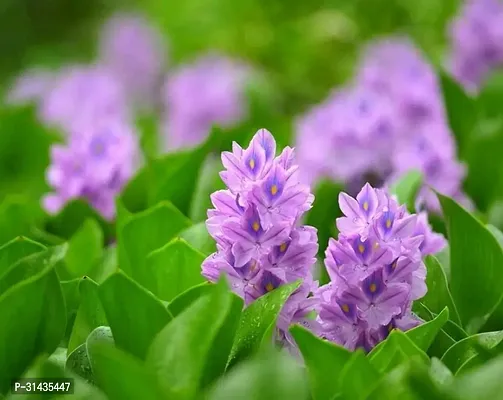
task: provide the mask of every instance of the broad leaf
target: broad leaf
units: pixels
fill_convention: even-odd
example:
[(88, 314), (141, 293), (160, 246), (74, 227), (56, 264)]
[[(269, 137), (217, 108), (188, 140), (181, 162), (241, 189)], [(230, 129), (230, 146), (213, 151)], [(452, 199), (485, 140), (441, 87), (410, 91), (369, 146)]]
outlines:
[[(356, 350), (344, 367), (339, 376), (338, 381), (338, 385), (341, 389), (343, 397), (347, 399), (366, 399), (368, 395), (378, 383), (380, 381), (381, 375), (375, 368), (361, 350)], [(327, 399), (331, 397), (322, 397)]]
[(31, 240), (21, 236), (19, 236), (0, 247), (0, 276), (7, 271), (10, 266), (21, 259), (32, 254), (40, 252), (46, 249), (43, 245)]
[(448, 320), (449, 316), (449, 312), (448, 308), (445, 308), (432, 320), (424, 323), (414, 328), (407, 331), (406, 334), (420, 349), (426, 352), (429, 348), (444, 325)]
[(148, 277), (148, 283), (147, 287), (160, 299), (166, 301), (170, 301), (188, 289), (205, 281), (201, 274), (201, 265), (205, 258), (203, 254), (191, 247), (187, 242), (182, 239), (176, 238), (164, 246), (150, 253), (147, 258), (146, 263), (146, 273)]
[(335, 393), (339, 392), (340, 388), (337, 382), (334, 378), (340, 375), (345, 365), (351, 357), (351, 353), (345, 349), (315, 336), (308, 330), (298, 325), (291, 327), (290, 331), (294, 338), (302, 354), (303, 359), (306, 364), (312, 395), (314, 400), (331, 399)]
[(209, 234), (205, 222), (200, 222), (192, 226), (185, 230), (180, 233), (180, 237), (188, 242), (193, 247), (198, 250), (206, 256), (216, 251), (216, 246), (215, 241)]
[(147, 350), (155, 336), (171, 320), (171, 316), (163, 304), (151, 293), (122, 273), (118, 272), (107, 279), (99, 288), (99, 296), (114, 337), (117, 346), (141, 359), (145, 358)]
[(189, 289), (182, 293), (171, 301), (168, 305), (168, 309), (174, 318), (183, 311), (189, 306), (196, 300), (207, 293), (214, 288), (214, 285), (208, 282), (206, 282), (195, 286)]
[[(503, 280), (503, 252), (496, 239), (482, 224), (451, 199), (438, 194), (447, 224), (451, 256), (451, 292), (461, 320), (468, 331), (473, 332), (477, 331), (483, 323), (487, 315), (492, 312), (499, 302), (502, 296), (500, 284)], [(473, 266), (482, 266), (477, 268)]]
[(415, 170), (411, 170), (403, 176), (391, 187), (390, 191), (397, 196), (399, 204), (406, 204), (408, 208), (411, 212), (415, 210), (415, 202), (417, 194), (422, 184), (422, 180), (423, 180), (421, 172)]
[(297, 281), (277, 288), (271, 292), (259, 298), (246, 307), (242, 315), (241, 319), (229, 360), (229, 367), (247, 357), (258, 349), (266, 336), (272, 333), (272, 329), (276, 323), (277, 318), (284, 304), (292, 293), (299, 287), (301, 282)]

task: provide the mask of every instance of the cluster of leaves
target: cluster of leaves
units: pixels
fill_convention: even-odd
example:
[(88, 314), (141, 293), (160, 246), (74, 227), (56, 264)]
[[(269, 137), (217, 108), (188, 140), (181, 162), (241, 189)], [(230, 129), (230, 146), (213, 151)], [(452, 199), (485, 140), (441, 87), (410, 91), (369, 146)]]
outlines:
[[(503, 234), (492, 226), (486, 226), (451, 199), (440, 195), (450, 242), (449, 263), (441, 264), (434, 256), (426, 258), (428, 294), (413, 306), (426, 323), (405, 333), (395, 330), (367, 356), (359, 350), (353, 353), (319, 338), (299, 325), (290, 328), (306, 364), (272, 346), (275, 321), (286, 299), (298, 287), (299, 282), (280, 287), (243, 309), (243, 301), (229, 290), (224, 279), (216, 284), (205, 283), (200, 274), (201, 261), (213, 250), (203, 223), (193, 223), (174, 203), (190, 208), (179, 196), (180, 192), (166, 185), (166, 191), (155, 204), (137, 212), (124, 206), (126, 195), (119, 199), (115, 244), (102, 248), (106, 233), (95, 217), (90, 216), (75, 229), (62, 232), (71, 215), (85, 215), (75, 202), (52, 220), (50, 228), (69, 238), (52, 247), (20, 236), (0, 247), (0, 316), (5, 323), (0, 335), (0, 393), (8, 396), (12, 379), (19, 377), (74, 377), (76, 398), (145, 399), (232, 399), (365, 399), (369, 398), (444, 399), (456, 400), (490, 398), (500, 391), (503, 368), (503, 305), (500, 285), (503, 280)], [(395, 191), (402, 200), (412, 199), (420, 181), (417, 173), (411, 173), (395, 186)], [(124, 194), (142, 181), (141, 173)], [(152, 188), (147, 180), (142, 186), (149, 194)], [(193, 152), (202, 152), (209, 142)], [(180, 185), (189, 184), (182, 179)]]

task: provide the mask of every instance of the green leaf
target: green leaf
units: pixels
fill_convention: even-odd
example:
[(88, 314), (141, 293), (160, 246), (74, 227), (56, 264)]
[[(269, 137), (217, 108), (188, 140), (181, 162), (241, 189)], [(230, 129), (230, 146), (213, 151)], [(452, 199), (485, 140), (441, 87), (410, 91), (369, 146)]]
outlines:
[(168, 309), (173, 316), (175, 317), (185, 310), (189, 306), (196, 300), (207, 293), (214, 288), (214, 284), (207, 282), (200, 284), (195, 286), (187, 290), (179, 295), (171, 301), (168, 305)]
[(62, 261), (66, 253), (67, 248), (66, 244), (56, 247), (50, 248), (39, 253), (35, 253), (20, 260), (12, 265), (0, 278), (0, 294), (4, 292), (12, 286), (41, 272), (48, 265), (55, 266)]
[(394, 329), (383, 343), (378, 349), (370, 354), (370, 360), (373, 366), (378, 370), (382, 372), (388, 372), (396, 366), (397, 364), (405, 361), (412, 357), (416, 358), (423, 362), (428, 363), (430, 358), (418, 347), (414, 343), (406, 334), (401, 331)]
[(93, 348), (91, 352), (93, 361), (93, 367), (95, 378), (99, 386), (107, 395), (110, 400), (157, 400), (170, 398), (164, 395), (156, 378), (155, 373), (151, 367), (147, 366), (140, 360), (116, 348), (105, 345), (98, 345)]
[(428, 290), (425, 296), (421, 299), (421, 303), (428, 307), (428, 309), (435, 313), (440, 313), (444, 307), (448, 307), (453, 321), (460, 325), (461, 322), (457, 310), (448, 287), (447, 279), (444, 271), (439, 262), (435, 257), (430, 255), (426, 257), (425, 262), (427, 270), (426, 283)]
[(40, 252), (46, 249), (43, 245), (24, 237), (20, 236), (6, 243), (0, 247), (0, 276), (7, 271), (10, 266), (21, 259), (32, 254)]
[(88, 203), (81, 199), (78, 199), (68, 202), (65, 206), (58, 214), (49, 218), (46, 222), (45, 230), (49, 233), (65, 239), (69, 239), (76, 233), (86, 220), (93, 219), (100, 225), (106, 239), (111, 238), (114, 233), (114, 228), (97, 213)]
[(66, 315), (67, 324), (66, 325), (66, 330), (64, 340), (61, 345), (67, 346), (71, 334), (78, 309), (80, 304), (80, 300), (79, 287), (80, 279), (76, 279), (68, 281), (61, 281), (60, 283), (63, 295), (65, 301)]
[(163, 202), (154, 207), (133, 216), (127, 221), (119, 233), (118, 242), (118, 255), (120, 268), (129, 275), (141, 284), (148, 280), (145, 274), (146, 259), (148, 254), (164, 245), (174, 238), (177, 234), (191, 225), (190, 221), (171, 204), (167, 202)]
[(151, 293), (122, 273), (118, 272), (107, 279), (99, 288), (98, 292), (117, 346), (141, 359), (145, 358), (147, 350), (157, 333), (171, 320), (171, 316), (162, 303)]
[[(485, 227), (465, 210), (450, 198), (438, 194), (439, 198), (447, 224), (450, 247), (451, 271), (451, 292), (461, 320), (468, 331), (473, 332), (479, 328), (488, 314), (492, 312), (499, 302), (502, 296), (501, 288), (499, 282), (503, 281), (503, 251), (494, 237)], [(474, 268), (478, 265), (484, 268)]]
[(217, 383), (212, 389), (207, 398), (211, 400), (237, 399), (242, 400), (276, 400), (280, 399), (297, 400), (303, 400), (307, 399), (309, 394), (306, 379), (301, 366), (285, 354), (273, 352), (269, 352), (266, 354), (260, 354), (260, 357), (254, 358), (246, 361), (240, 364), (221, 379)]
[(94, 219), (86, 219), (83, 224), (69, 240), (69, 247), (65, 257), (66, 271), (70, 274), (69, 279), (74, 278), (79, 278), (89, 273), (102, 257), (103, 253), (103, 243), (104, 241), (103, 234), (99, 225)]
[(290, 331), (301, 352), (307, 368), (312, 395), (314, 400), (331, 399), (335, 393), (339, 392), (339, 386), (333, 378), (340, 375), (345, 365), (351, 357), (351, 353), (345, 349), (315, 336), (308, 330), (298, 325), (290, 327)]
[(37, 219), (37, 211), (33, 205), (25, 198), (20, 196), (10, 195), (0, 204), (0, 243), (2, 245), (18, 236), (31, 236), (31, 231)]
[(11, 287), (0, 296), (0, 320), (5, 322), (0, 331), (0, 387), (0, 393), (5, 393), (10, 386), (12, 379), (22, 375), (23, 371), (31, 364), (38, 355), (43, 353), (50, 354), (56, 349), (64, 335), (66, 325), (64, 300), (53, 264), (48, 263), (39, 273)]
[(205, 258), (204, 255), (193, 248), (185, 241), (179, 238), (176, 238), (164, 246), (152, 252), (147, 256), (146, 265), (148, 279), (148, 283), (147, 287), (160, 299), (166, 301), (170, 301), (189, 288), (205, 281), (201, 274), (201, 265)]
[(406, 204), (409, 211), (415, 211), (415, 202), (417, 194), (422, 184), (423, 178), (421, 172), (416, 170), (411, 170), (395, 182), (391, 187), (391, 193), (396, 195), (400, 204)]
[(445, 73), (440, 73), (440, 81), (443, 93), (447, 116), (451, 129), (455, 136), (459, 152), (463, 155), (468, 144), (470, 143), (477, 119), (477, 115), (476, 102), (464, 90), (461, 86)]
[(301, 282), (297, 281), (277, 288), (264, 296), (259, 298), (246, 307), (242, 315), (241, 319), (229, 360), (228, 367), (231, 367), (257, 350), (266, 336), (271, 332), (272, 326), (276, 324), (277, 318), (284, 304), (292, 293), (300, 286)]
[(447, 307), (446, 307), (432, 320), (424, 323), (414, 328), (407, 331), (406, 334), (422, 351), (427, 351), (433, 342), (435, 338), (449, 318), (449, 311)]
[(80, 303), (74, 323), (68, 346), (68, 353), (70, 353), (85, 342), (89, 334), (96, 328), (104, 325), (108, 325), (103, 307), (99, 298), (98, 291), (98, 285), (90, 278), (84, 277), (79, 282)]
[[(232, 335), (221, 330), (234, 324), (234, 331), (237, 325), (236, 307), (235, 296), (228, 290), (225, 280), (221, 280), (208, 295), (202, 297), (193, 302), (187, 309), (180, 314), (158, 334), (148, 351), (147, 364), (155, 369), (158, 379), (161, 383), (163, 389), (167, 394), (167, 398), (188, 399), (195, 396), (201, 386), (208, 382), (208, 378), (204, 374), (208, 372), (211, 365), (223, 372), (230, 347)], [(229, 324), (226, 322), (229, 316), (236, 319), (236, 321)], [(216, 361), (215, 357), (220, 350), (221, 352)], [(224, 337), (228, 343), (223, 342)]]
[(89, 335), (84, 343), (78, 347), (68, 356), (66, 364), (66, 369), (71, 371), (80, 376), (89, 383), (95, 384), (94, 372), (95, 366), (95, 361), (93, 358), (93, 349), (97, 346), (105, 344), (113, 346), (114, 342), (110, 328), (105, 326), (100, 326), (93, 330)]
[(205, 222), (200, 222), (192, 226), (185, 230), (180, 233), (180, 237), (188, 242), (189, 244), (202, 253), (207, 256), (212, 253), (216, 251), (216, 245), (214, 240), (209, 234)]
[[(368, 395), (379, 382), (381, 375), (374, 367), (369, 360), (361, 350), (358, 350), (353, 353), (341, 372), (338, 379), (338, 385), (341, 389), (343, 397), (349, 399), (366, 399)], [(329, 399), (333, 397), (320, 397), (320, 399)], [(334, 376), (338, 376), (334, 374), (332, 377), (332, 381)], [(327, 373), (328, 369), (324, 372)]]
[(470, 336), (456, 343), (451, 348), (450, 347), (440, 360), (455, 374), (461, 366), (467, 361), (478, 354), (479, 352), (477, 347), (479, 346), (483, 349), (490, 350), (499, 344), (503, 339), (503, 331), (496, 332), (488, 332)]
[(89, 276), (93, 278), (96, 282), (100, 284), (106, 280), (111, 275), (119, 270), (118, 262), (117, 257), (117, 247), (114, 245), (109, 245), (104, 251), (100, 260), (90, 272)]
[(503, 376), (503, 355), (486, 363), (479, 368), (464, 374), (456, 379), (451, 386), (451, 391), (456, 399), (470, 400), (491, 399), (499, 399), (503, 390), (503, 379), (500, 378)]

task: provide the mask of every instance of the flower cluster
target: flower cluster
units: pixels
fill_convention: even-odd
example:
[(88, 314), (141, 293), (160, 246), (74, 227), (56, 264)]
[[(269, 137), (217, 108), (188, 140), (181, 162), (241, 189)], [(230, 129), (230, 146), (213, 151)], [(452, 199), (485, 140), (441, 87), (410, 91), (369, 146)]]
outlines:
[(493, 70), (503, 64), (503, 3), (499, 0), (467, 0), (458, 16), (452, 21), (449, 32), (451, 41), (452, 52), (448, 61), (451, 72), (470, 92), (476, 92), (483, 81)]
[(132, 176), (138, 167), (139, 159), (137, 136), (130, 126), (119, 120), (105, 118), (90, 125), (81, 127), (70, 135), (65, 145), (54, 145), (51, 149), (51, 164), (47, 171), (47, 180), (54, 191), (43, 198), (43, 204), (46, 210), (51, 213), (57, 213), (70, 199), (84, 198), (105, 218), (110, 220), (115, 217), (115, 196), (121, 191), (125, 184)]
[[(347, 183), (351, 187), (359, 187), (372, 176), (377, 184), (390, 182), (413, 168), (423, 172), (425, 183), (440, 192), (466, 202), (461, 190), (461, 182), (465, 172), (464, 167), (456, 159), (455, 143), (448, 125), (437, 80), (433, 71), (409, 41), (402, 39), (394, 39), (373, 44), (366, 52), (354, 84), (342, 90), (335, 92), (324, 102), (299, 120), (297, 126), (297, 147), (304, 180), (311, 182), (321, 177), (327, 177)], [(433, 193), (425, 187), (420, 194), (420, 199), (432, 210), (439, 211), (439, 205)]]
[(310, 208), (314, 199), (308, 187), (299, 183), (297, 166), (294, 162), (294, 151), (288, 147), (276, 158), (276, 142), (267, 130), (262, 129), (257, 132), (245, 150), (234, 142), (232, 152), (223, 152), (222, 161), (225, 168), (220, 175), (228, 189), (215, 192), (211, 197), (214, 209), (208, 210), (207, 229), (216, 242), (218, 251), (206, 259), (202, 266), (202, 274), (211, 281), (215, 281), (224, 273), (230, 281), (232, 289), (248, 304), (281, 285), (301, 279), (303, 283), (285, 304), (278, 322), (279, 338), (291, 341), (287, 329), (291, 322), (308, 322), (306, 318), (314, 303), (307, 297), (318, 283), (313, 281), (311, 270), (318, 249), (316, 228), (298, 224), (302, 214)]
[(340, 193), (339, 204), (344, 216), (336, 220), (337, 227), (340, 232), (338, 240), (330, 239), (326, 254), (325, 264), (332, 282), (319, 288), (314, 297), (319, 301), (318, 334), (351, 350), (360, 347), (368, 351), (387, 336), (390, 330), (394, 328), (406, 330), (418, 325), (422, 322), (411, 312), (412, 302), (424, 296), (427, 290), (425, 283), (426, 269), (422, 261), (424, 255), (437, 252), (445, 246), (445, 239), (440, 235), (433, 233), (427, 222), (425, 215), (411, 214), (383, 189), (374, 189), (367, 183), (354, 199), (345, 193)]
[(162, 94), (165, 109), (163, 126), (165, 139), (164, 148), (170, 150), (197, 145), (205, 139), (214, 125), (222, 127), (231, 127), (245, 117), (246, 113), (245, 103), (246, 85), (250, 76), (248, 68), (236, 61), (214, 54), (208, 54), (196, 60), (191, 64), (185, 65), (167, 75)]

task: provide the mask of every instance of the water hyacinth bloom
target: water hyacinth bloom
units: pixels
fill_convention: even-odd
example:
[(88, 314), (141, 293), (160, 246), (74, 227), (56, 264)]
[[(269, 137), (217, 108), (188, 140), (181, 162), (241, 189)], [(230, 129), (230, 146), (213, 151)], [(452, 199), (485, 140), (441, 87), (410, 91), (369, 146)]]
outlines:
[(390, 330), (395, 328), (407, 330), (421, 323), (420, 319), (411, 312), (412, 301), (419, 299), (425, 295), (427, 290), (425, 283), (426, 269), (422, 260), (424, 256), (441, 250), (447, 243), (441, 235), (433, 233), (424, 214), (411, 214), (383, 189), (374, 189), (367, 183), (355, 199), (341, 192), (339, 203), (344, 216), (337, 219), (337, 226), (340, 232), (337, 240), (331, 238), (326, 253), (325, 264), (331, 279), (330, 283), (319, 288), (315, 294), (315, 299), (319, 301), (316, 331), (320, 336), (353, 350), (359, 348), (369, 351), (377, 344), (386, 338)]
[(139, 151), (136, 134), (131, 126), (115, 119), (102, 119), (88, 125), (84, 125), (72, 132), (65, 145), (54, 145), (51, 150), (51, 164), (46, 173), (47, 181), (54, 191), (43, 198), (43, 205), (47, 212), (53, 214), (61, 210), (67, 202), (73, 199), (84, 199), (106, 219), (111, 220), (115, 217), (115, 198), (135, 172), (139, 162)]
[(249, 71), (247, 67), (238, 62), (219, 55), (211, 54), (202, 57), (169, 73), (164, 84), (162, 96), (165, 110), (164, 119), (164, 148), (169, 151), (184, 147), (192, 147), (204, 141), (213, 126), (230, 127), (243, 119), (246, 115), (246, 87), (249, 76)]
[(277, 158), (275, 140), (267, 130), (263, 129), (258, 131), (245, 150), (234, 142), (232, 152), (223, 152), (222, 159), (225, 170), (220, 173), (228, 188), (212, 193), (211, 200), (214, 208), (208, 211), (207, 227), (210, 234), (216, 241), (218, 251), (207, 258), (202, 264), (202, 275), (214, 283), (224, 273), (235, 292), (243, 298), (246, 305), (282, 285), (301, 279), (303, 283), (285, 304), (278, 322), (278, 338), (287, 344), (292, 342), (287, 328), (293, 321), (310, 326), (316, 323), (307, 316), (314, 307), (313, 300), (307, 296), (317, 287), (317, 282), (313, 281), (311, 270), (316, 261), (315, 257), (318, 249), (316, 228), (299, 224), (302, 214), (310, 208), (314, 199), (307, 186), (300, 184), (293, 149), (287, 147)]
[(331, 94), (328, 99), (297, 121), (297, 147), (304, 180), (311, 183), (323, 177), (346, 183), (351, 193), (370, 179), (377, 187), (393, 182), (413, 168), (422, 172), (426, 186), (420, 192), (421, 203), (431, 210), (439, 212), (440, 208), (436, 197), (428, 187), (470, 205), (460, 189), (465, 173), (465, 167), (457, 161), (455, 142), (447, 121), (439, 85), (434, 71), (410, 41), (400, 38), (392, 38), (372, 43), (366, 50), (353, 85)]
[(33, 68), (26, 71), (13, 82), (7, 95), (6, 103), (10, 105), (21, 105), (32, 102), (37, 103), (40, 101), (50, 88), (53, 82), (54, 76), (53, 72), (50, 71), (43, 68)]
[(99, 63), (109, 69), (122, 85), (127, 95), (137, 107), (152, 107), (158, 100), (158, 92), (164, 72), (166, 57), (166, 52), (161, 35), (146, 20), (138, 15), (119, 13), (112, 16), (103, 27), (101, 34), (99, 48)]
[(448, 63), (449, 68), (456, 79), (462, 83), (468, 91), (475, 93), (488, 75), (503, 64), (503, 3), (498, 0), (466, 0), (460, 11), (459, 15), (454, 18), (449, 27), (449, 34), (452, 48)]

